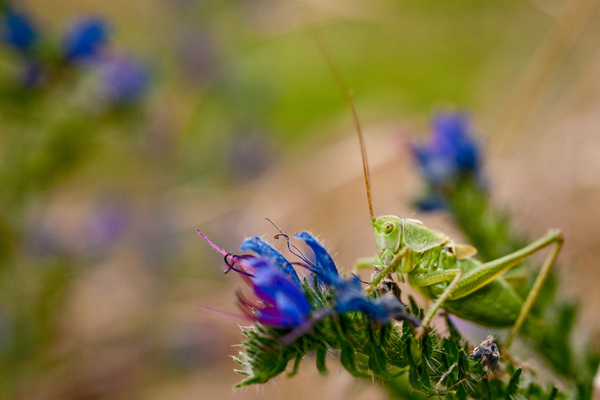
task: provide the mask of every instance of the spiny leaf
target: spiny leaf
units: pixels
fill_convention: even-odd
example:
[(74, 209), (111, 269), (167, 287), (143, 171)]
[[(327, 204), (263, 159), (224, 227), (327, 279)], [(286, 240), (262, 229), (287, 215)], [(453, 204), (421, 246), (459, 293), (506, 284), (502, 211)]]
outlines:
[(321, 348), (316, 351), (316, 365), (318, 370), (321, 375), (325, 375), (327, 374), (326, 363), (326, 359), (327, 351)]
[(300, 363), (302, 359), (302, 356), (299, 354), (296, 358), (294, 363), (293, 365), (292, 372), (291, 370), (288, 374), (288, 377), (292, 377), (293, 376), (297, 373), (299, 366)]
[(519, 367), (511, 377), (506, 390), (506, 398), (508, 399), (515, 394), (517, 390), (520, 377), (522, 372), (522, 368)]

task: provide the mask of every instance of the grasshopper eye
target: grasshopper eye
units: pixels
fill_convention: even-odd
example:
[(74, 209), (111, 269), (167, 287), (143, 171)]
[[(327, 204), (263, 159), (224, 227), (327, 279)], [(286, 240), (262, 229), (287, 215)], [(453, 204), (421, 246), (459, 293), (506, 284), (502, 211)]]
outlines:
[(394, 224), (391, 222), (386, 222), (383, 226), (383, 232), (386, 234), (390, 234), (394, 229)]

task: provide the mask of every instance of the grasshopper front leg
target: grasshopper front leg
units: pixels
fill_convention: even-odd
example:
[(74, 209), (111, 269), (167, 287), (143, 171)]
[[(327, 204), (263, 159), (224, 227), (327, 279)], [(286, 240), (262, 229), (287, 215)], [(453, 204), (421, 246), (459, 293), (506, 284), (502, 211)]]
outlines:
[[(390, 263), (384, 266), (382, 262), (382, 271), (371, 281), (370, 286), (367, 290), (368, 294), (380, 283), (382, 279), (397, 270), (403, 257), (411, 250), (407, 246), (398, 253), (394, 255), (388, 251), (391, 257)], [(385, 259), (386, 252), (381, 258)]]
[(363, 269), (371, 269), (375, 266), (379, 265), (380, 263), (378, 257), (368, 257), (366, 258), (361, 258), (356, 261), (351, 271), (353, 275), (358, 275), (359, 271)]

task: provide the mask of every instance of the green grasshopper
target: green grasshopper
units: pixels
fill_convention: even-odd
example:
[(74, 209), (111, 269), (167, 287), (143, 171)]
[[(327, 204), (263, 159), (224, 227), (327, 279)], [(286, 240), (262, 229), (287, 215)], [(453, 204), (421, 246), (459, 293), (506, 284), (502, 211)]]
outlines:
[[(417, 333), (417, 338), (423, 336), (433, 316), (441, 308), (461, 318), (487, 327), (500, 328), (513, 327), (504, 346), (508, 348), (519, 331), (558, 255), (563, 242), (561, 230), (552, 230), (546, 235), (520, 250), (484, 264), (473, 258), (476, 252), (471, 246), (455, 244), (449, 237), (438, 231), (425, 227), (419, 221), (388, 215), (371, 219), (375, 232), (378, 255), (373, 258), (359, 260), (354, 269), (379, 267), (382, 271), (371, 281), (371, 288), (376, 288), (383, 278), (394, 272), (406, 275), (409, 284), (434, 303), (428, 310)], [(523, 300), (502, 276), (506, 272), (531, 255), (552, 244), (556, 245), (545, 261), (527, 298)]]
[[(426, 298), (435, 302), (428, 310), (416, 335), (422, 337), (435, 314), (441, 308), (463, 319), (491, 328), (512, 328), (505, 344), (508, 349), (528, 314), (562, 247), (563, 237), (560, 230), (551, 230), (544, 236), (520, 250), (495, 260), (483, 263), (473, 258), (477, 251), (472, 246), (456, 244), (446, 235), (436, 230), (425, 227), (420, 221), (389, 215), (375, 217), (373, 212), (368, 164), (363, 136), (354, 102), (341, 73), (324, 41), (319, 37), (317, 30), (312, 30), (313, 35), (350, 109), (353, 123), (359, 139), (369, 209), (376, 240), (377, 253), (375, 257), (358, 260), (353, 269), (353, 273), (363, 268), (374, 268), (380, 272), (370, 283), (369, 291), (376, 289), (383, 279), (389, 280), (392, 273), (397, 272), (407, 277), (408, 283)], [(556, 245), (545, 261), (526, 299), (522, 299), (502, 275), (531, 255), (552, 244)]]

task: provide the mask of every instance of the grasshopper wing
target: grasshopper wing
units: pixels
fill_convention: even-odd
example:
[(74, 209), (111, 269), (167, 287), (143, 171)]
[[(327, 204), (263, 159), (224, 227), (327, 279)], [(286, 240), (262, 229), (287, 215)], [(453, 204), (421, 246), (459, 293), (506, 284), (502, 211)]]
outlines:
[(454, 247), (456, 258), (458, 260), (463, 260), (471, 257), (477, 254), (477, 249), (472, 246), (464, 244), (455, 244)]
[(427, 228), (420, 224), (404, 219), (402, 221), (403, 236), (402, 234), (404, 245), (406, 246), (416, 253), (420, 253), (435, 247), (449, 242), (449, 238), (441, 232)]

